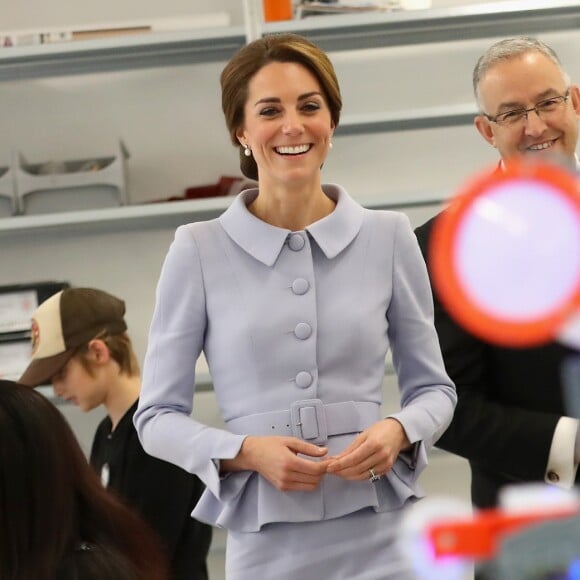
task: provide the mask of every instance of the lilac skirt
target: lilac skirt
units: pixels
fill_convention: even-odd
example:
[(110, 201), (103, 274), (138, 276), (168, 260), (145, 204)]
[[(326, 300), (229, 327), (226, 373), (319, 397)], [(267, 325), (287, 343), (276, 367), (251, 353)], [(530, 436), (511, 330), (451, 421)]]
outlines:
[(228, 532), (226, 556), (226, 580), (239, 580), (409, 580), (417, 578), (401, 555), (397, 540), (399, 525), (403, 510), (381, 513), (377, 513), (370, 507), (340, 518), (316, 522), (267, 524), (260, 532)]

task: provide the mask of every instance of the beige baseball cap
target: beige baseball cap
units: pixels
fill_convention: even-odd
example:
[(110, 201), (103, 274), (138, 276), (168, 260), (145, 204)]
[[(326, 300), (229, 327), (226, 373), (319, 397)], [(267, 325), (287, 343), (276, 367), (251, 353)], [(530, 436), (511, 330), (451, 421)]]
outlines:
[(87, 288), (68, 288), (48, 298), (34, 311), (31, 322), (32, 358), (29, 365), (18, 381), (23, 384), (32, 387), (50, 383), (52, 377), (62, 369), (78, 348), (89, 342), (104, 331), (110, 334), (120, 334), (128, 330), (124, 320), (125, 302), (99, 289)]

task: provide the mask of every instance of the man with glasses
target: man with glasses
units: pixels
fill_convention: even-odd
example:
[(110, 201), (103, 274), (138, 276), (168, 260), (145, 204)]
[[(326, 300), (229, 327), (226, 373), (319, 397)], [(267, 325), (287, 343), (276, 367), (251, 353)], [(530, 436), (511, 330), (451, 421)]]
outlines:
[(488, 49), (480, 58), (474, 70), (473, 83), (476, 100), (481, 112), (475, 119), (475, 126), (484, 139), (497, 149), (502, 159), (524, 154), (559, 156), (566, 160), (574, 160), (578, 134), (578, 113), (580, 109), (580, 95), (578, 87), (571, 85), (568, 75), (563, 70), (556, 54), (548, 45), (536, 39), (525, 37), (500, 41)]
[[(458, 403), (452, 424), (436, 445), (468, 459), (472, 473), (471, 491), (473, 504), (478, 508), (495, 507), (501, 486), (518, 482), (543, 481), (566, 487), (574, 485), (580, 454), (580, 439), (577, 420), (566, 416), (561, 389), (561, 362), (572, 352), (557, 343), (526, 349), (503, 348), (483, 342), (458, 326), (445, 310), (435, 294), (435, 321), (447, 370), (457, 387)], [(487, 142), (498, 150), (501, 160), (497, 171), (502, 171), (503, 161), (517, 156), (528, 155), (538, 159), (558, 158), (572, 166), (577, 165), (576, 149), (580, 111), (580, 90), (571, 84), (555, 52), (544, 43), (534, 38), (521, 37), (496, 42), (480, 58), (473, 73), (473, 87), (480, 113), (475, 120), (475, 127)], [(424, 255), (428, 255), (429, 238), (435, 218), (415, 230)]]

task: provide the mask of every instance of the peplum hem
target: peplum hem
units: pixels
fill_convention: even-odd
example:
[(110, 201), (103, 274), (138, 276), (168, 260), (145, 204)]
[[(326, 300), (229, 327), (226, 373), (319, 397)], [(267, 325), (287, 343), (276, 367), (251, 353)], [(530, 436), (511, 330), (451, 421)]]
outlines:
[(220, 500), (207, 488), (192, 513), (192, 517), (211, 525), (239, 532), (258, 532), (267, 524), (284, 522), (289, 523), (321, 521), (341, 517), (371, 506), (377, 513), (397, 510), (409, 501), (414, 501), (425, 496), (417, 481), (418, 475), (426, 464), (425, 453), (421, 453), (416, 470), (411, 470), (403, 460), (398, 459), (392, 470), (375, 483), (368, 481), (359, 482), (347, 481), (329, 474), (315, 492), (281, 492), (256, 472), (246, 471), (228, 474), (220, 480)]

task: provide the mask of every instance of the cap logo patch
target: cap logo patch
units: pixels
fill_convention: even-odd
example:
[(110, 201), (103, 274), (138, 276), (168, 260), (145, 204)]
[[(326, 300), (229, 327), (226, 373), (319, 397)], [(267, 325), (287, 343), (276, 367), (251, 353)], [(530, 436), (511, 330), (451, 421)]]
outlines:
[(31, 336), (32, 356), (35, 355), (39, 345), (39, 326), (36, 320), (32, 318), (31, 323)]

